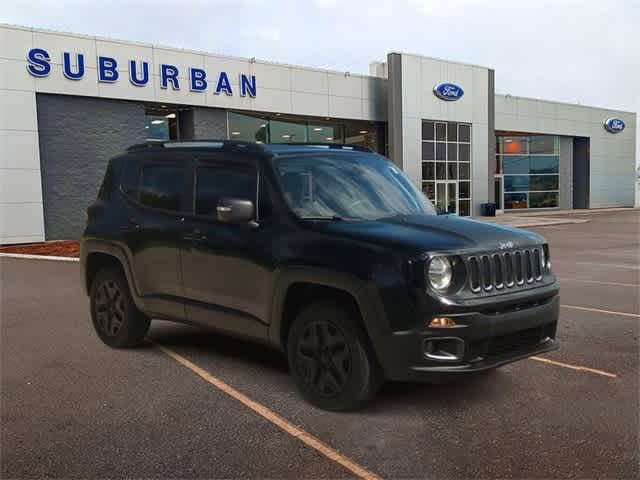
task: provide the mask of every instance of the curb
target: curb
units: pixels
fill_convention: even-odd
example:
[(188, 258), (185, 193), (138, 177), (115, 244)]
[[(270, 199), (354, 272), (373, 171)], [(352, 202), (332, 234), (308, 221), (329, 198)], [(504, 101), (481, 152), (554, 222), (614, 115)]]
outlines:
[(9, 258), (25, 259), (40, 260), (57, 261), (72, 262), (79, 262), (80, 260), (79, 258), (75, 257), (48, 256), (42, 255), (7, 253), (0, 253), (0, 258), (4, 257)]

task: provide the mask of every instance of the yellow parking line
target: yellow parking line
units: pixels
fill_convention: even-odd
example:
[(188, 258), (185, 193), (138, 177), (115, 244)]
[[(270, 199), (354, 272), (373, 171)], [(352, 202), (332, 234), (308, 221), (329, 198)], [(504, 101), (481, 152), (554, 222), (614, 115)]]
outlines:
[(240, 402), (282, 430), (351, 472), (362, 479), (377, 480), (381, 478), (345, 456), (302, 429), (296, 426), (267, 407), (253, 400), (174, 351), (164, 346), (151, 342), (155, 347), (217, 388)]
[(604, 371), (576, 365), (569, 364), (552, 360), (545, 358), (534, 356), (528, 358), (529, 359), (561, 367), (579, 371), (583, 371), (606, 377), (613, 378), (617, 378), (618, 375)]
[(560, 306), (564, 308), (581, 310), (614, 315), (624, 316), (636, 318), (640, 318), (640, 314), (631, 313), (605, 310), (587, 307), (576, 306), (570, 305), (561, 304)]

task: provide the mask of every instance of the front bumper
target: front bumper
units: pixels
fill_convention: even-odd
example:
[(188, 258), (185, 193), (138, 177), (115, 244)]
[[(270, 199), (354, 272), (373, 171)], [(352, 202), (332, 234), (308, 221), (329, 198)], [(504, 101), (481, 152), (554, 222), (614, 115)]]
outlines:
[[(471, 312), (468, 307), (457, 309), (447, 308), (445, 312), (436, 312), (425, 316), (424, 325), (411, 331), (391, 332), (376, 339), (376, 348), (379, 360), (387, 379), (401, 381), (415, 381), (428, 380), (435, 375), (482, 371), (535, 355), (558, 349), (559, 343), (555, 336), (559, 311), (559, 300), (558, 287), (554, 285), (530, 291), (527, 295), (507, 296), (494, 303), (476, 306)], [(451, 317), (458, 325), (450, 328), (429, 328), (428, 324), (431, 319), (440, 316)], [(452, 355), (430, 355), (430, 346), (439, 345), (457, 345)]]

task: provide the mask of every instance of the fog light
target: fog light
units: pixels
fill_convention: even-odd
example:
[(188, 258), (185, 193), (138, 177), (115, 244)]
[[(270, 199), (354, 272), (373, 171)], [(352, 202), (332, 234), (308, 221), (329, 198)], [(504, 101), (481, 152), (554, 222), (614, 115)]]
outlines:
[(454, 327), (456, 326), (456, 322), (452, 319), (448, 317), (436, 317), (434, 318), (433, 318), (429, 325), (429, 327), (434, 328), (449, 328)]

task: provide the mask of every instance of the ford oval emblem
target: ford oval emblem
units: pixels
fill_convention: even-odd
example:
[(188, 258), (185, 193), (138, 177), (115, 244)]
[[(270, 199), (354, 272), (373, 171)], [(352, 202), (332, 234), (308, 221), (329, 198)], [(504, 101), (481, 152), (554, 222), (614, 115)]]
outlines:
[(607, 119), (604, 123), (604, 128), (608, 131), (612, 133), (618, 133), (622, 132), (625, 128), (625, 122), (621, 119), (613, 117)]
[(439, 98), (446, 101), (456, 101), (463, 97), (464, 91), (461, 87), (455, 84), (443, 82), (436, 85), (433, 90), (435, 95)]

